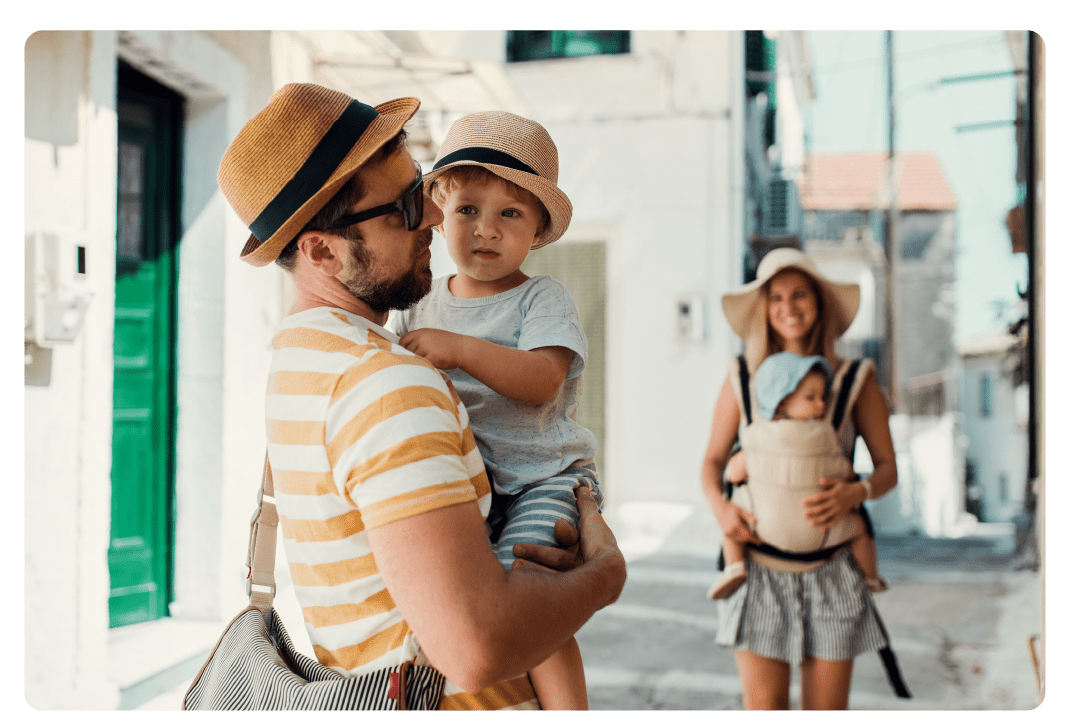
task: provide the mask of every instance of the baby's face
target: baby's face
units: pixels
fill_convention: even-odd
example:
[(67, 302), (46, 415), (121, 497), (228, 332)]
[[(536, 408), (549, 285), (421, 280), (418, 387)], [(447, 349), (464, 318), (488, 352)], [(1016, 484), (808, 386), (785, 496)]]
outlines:
[(820, 371), (811, 370), (801, 381), (797, 388), (782, 401), (779, 408), (791, 419), (800, 420), (818, 419), (824, 415), (826, 407), (825, 396), (826, 382), (825, 377)]

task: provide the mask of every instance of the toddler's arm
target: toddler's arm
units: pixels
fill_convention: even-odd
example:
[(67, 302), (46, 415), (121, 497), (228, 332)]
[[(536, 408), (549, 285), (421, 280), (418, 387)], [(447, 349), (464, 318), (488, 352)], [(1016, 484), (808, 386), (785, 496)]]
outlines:
[(571, 349), (561, 346), (548, 346), (527, 351), (509, 348), (474, 337), (431, 328), (423, 328), (406, 333), (400, 340), (401, 345), (408, 350), (427, 359), (439, 369), (461, 369), (498, 393), (520, 403), (534, 405), (545, 403), (553, 398), (566, 378), (573, 355)]
[(745, 481), (747, 477), (746, 463), (743, 449), (741, 449), (729, 459), (726, 469), (726, 476), (729, 482), (734, 483), (739, 483)]

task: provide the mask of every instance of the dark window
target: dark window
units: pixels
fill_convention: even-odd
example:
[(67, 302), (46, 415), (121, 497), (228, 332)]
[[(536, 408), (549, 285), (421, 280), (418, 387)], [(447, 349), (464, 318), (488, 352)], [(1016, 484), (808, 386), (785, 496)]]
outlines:
[(515, 62), (609, 54), (622, 54), (630, 52), (630, 31), (556, 31), (539, 30), (535, 31), (507, 31), (506, 52), (507, 62)]
[(980, 413), (982, 417), (990, 417), (993, 411), (993, 393), (992, 380), (991, 376), (987, 374), (983, 374), (980, 379), (981, 385), (981, 390)]
[(917, 259), (922, 257), (935, 235), (936, 230), (921, 230), (912, 232), (906, 235), (901, 245), (900, 254), (903, 259)]

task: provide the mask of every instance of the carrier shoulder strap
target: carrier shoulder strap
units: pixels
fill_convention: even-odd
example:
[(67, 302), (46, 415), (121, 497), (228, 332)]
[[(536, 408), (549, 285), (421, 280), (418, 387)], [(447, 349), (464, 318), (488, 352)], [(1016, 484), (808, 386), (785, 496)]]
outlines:
[(739, 385), (745, 417), (749, 426), (752, 422), (751, 395), (749, 385), (749, 379), (750, 377), (745, 357), (742, 355), (737, 356)]
[(869, 363), (863, 359), (854, 359), (844, 363), (845, 370), (836, 396), (832, 422), (833, 430), (839, 431), (846, 417), (850, 413), (858, 394), (857, 385), (861, 386), (862, 381), (869, 370)]

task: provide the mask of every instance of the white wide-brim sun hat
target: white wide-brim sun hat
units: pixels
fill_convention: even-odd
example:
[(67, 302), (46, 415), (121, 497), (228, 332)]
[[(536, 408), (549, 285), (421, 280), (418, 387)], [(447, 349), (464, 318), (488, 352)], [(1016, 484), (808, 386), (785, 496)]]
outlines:
[[(822, 303), (822, 314), (831, 335), (835, 338), (843, 334), (854, 320), (860, 304), (860, 290), (857, 284), (830, 281), (822, 275), (808, 255), (796, 248), (778, 248), (766, 254), (758, 266), (756, 278), (735, 291), (722, 296), (722, 307), (726, 318), (732, 329), (746, 342), (761, 319), (765, 322), (766, 312), (760, 289), (775, 275), (788, 269), (795, 269), (807, 274), (818, 288)], [(765, 330), (760, 325), (758, 330)]]

